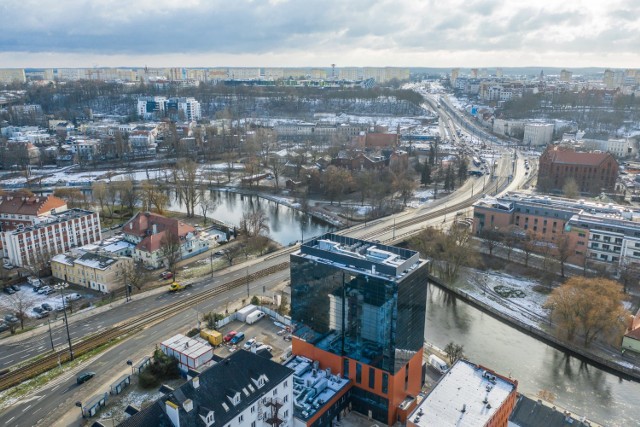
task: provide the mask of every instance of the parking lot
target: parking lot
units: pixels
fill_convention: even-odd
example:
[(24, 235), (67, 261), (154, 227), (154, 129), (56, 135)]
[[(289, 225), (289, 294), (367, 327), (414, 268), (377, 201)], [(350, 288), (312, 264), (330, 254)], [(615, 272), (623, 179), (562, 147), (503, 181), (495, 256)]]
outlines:
[[(28, 319), (41, 319), (49, 316), (49, 313), (55, 319), (63, 309), (62, 293), (65, 297), (65, 304), (67, 308), (75, 309), (90, 302), (94, 297), (92, 293), (83, 288), (75, 286), (60, 289), (50, 285), (50, 294), (38, 293), (34, 287), (26, 283), (22, 283), (17, 285), (13, 285), (11, 290), (2, 289), (0, 292), (0, 313), (2, 318), (8, 315), (24, 312)], [(44, 304), (47, 309), (42, 309)]]
[(284, 339), (290, 337), (290, 333), (281, 327), (276, 325), (270, 317), (266, 316), (255, 323), (250, 325), (239, 321), (233, 321), (219, 330), (225, 337), (230, 331), (242, 332), (245, 334), (245, 338), (235, 346), (227, 344), (223, 344), (214, 350), (215, 354), (221, 357), (226, 357), (232, 352), (244, 346), (250, 339), (255, 338), (256, 342), (263, 345), (272, 347), (271, 352), (275, 361), (279, 362), (280, 358), (291, 344), (291, 342)]

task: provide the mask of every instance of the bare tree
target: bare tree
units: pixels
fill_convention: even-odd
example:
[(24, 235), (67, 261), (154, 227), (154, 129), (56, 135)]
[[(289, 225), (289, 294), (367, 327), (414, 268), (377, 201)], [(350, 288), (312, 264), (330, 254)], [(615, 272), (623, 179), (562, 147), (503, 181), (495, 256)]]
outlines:
[(214, 211), (219, 204), (219, 201), (211, 197), (215, 194), (213, 192), (209, 195), (205, 194), (204, 190), (201, 190), (201, 194), (198, 201), (198, 205), (200, 208), (204, 221), (204, 225), (206, 226), (208, 217), (207, 216), (208, 213)]
[(241, 228), (245, 235), (249, 238), (255, 237), (269, 232), (270, 228), (269, 229), (268, 218), (265, 212), (261, 209), (256, 209), (256, 210), (244, 212), (243, 216), (241, 220)]
[(182, 245), (180, 237), (176, 233), (171, 230), (166, 230), (160, 241), (160, 254), (164, 260), (169, 271), (173, 272), (173, 282), (175, 279), (177, 268), (177, 263), (182, 259)]
[(560, 263), (561, 275), (564, 279), (565, 275), (565, 263), (575, 251), (574, 245), (572, 243), (568, 234), (561, 234), (556, 240), (557, 254), (556, 254), (558, 262)]
[(129, 213), (133, 214), (136, 206), (139, 200), (139, 194), (137, 190), (134, 185), (133, 177), (129, 176), (126, 180), (121, 181), (120, 186), (120, 200), (123, 206), (125, 206), (129, 212)]
[(488, 249), (490, 257), (493, 255), (493, 250), (498, 247), (501, 241), (502, 235), (499, 231), (491, 229), (484, 229), (480, 232), (479, 236), (482, 240), (483, 245)]
[(625, 262), (620, 265), (619, 272), (619, 282), (623, 285), (623, 289), (624, 293), (629, 293), (630, 289), (637, 288), (640, 280), (640, 265), (633, 263), (629, 262)]
[(455, 364), (456, 362), (464, 357), (464, 346), (457, 344), (452, 341), (445, 346), (444, 350), (448, 357), (449, 361), (451, 365)]
[(536, 247), (536, 241), (535, 236), (531, 233), (527, 233), (524, 237), (521, 242), (522, 242), (521, 246), (524, 256), (525, 266), (528, 267), (528, 263), (531, 255), (534, 251)]
[(28, 314), (34, 305), (35, 298), (25, 291), (20, 291), (8, 296), (9, 305), (11, 309), (14, 313), (16, 317), (20, 320), (21, 329), (24, 329), (24, 321), (29, 317)]
[(101, 214), (104, 213), (104, 209), (106, 204), (107, 194), (107, 187), (105, 181), (97, 181), (92, 184), (92, 197), (95, 203), (96, 201), (100, 209)]
[(177, 163), (173, 173), (175, 187), (179, 197), (185, 205), (187, 217), (192, 218), (195, 214), (195, 208), (201, 196), (197, 183), (197, 163), (192, 160), (182, 160)]
[(163, 214), (169, 202), (169, 198), (158, 183), (150, 180), (147, 180), (142, 183), (141, 190), (141, 198), (144, 211), (149, 211), (153, 209), (159, 214)]
[(136, 289), (141, 290), (146, 283), (151, 280), (150, 276), (146, 269), (142, 268), (142, 264), (131, 262), (123, 262), (118, 273), (121, 281), (124, 286), (130, 285)]

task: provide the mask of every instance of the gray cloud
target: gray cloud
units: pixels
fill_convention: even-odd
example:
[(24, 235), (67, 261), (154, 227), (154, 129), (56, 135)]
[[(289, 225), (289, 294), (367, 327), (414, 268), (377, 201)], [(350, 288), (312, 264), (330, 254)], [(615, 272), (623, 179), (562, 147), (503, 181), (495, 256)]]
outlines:
[(610, 8), (585, 0), (561, 3), (552, 0), (533, 3), (525, 0), (452, 0), (448, 1), (382, 0), (236, 0), (232, 1), (218, 0), (92, 0), (79, 1), (63, 0), (3, 0), (0, 4), (3, 30), (0, 34), (0, 53), (7, 52), (114, 55), (211, 54), (250, 55), (300, 53), (334, 53), (348, 62), (350, 53), (359, 50), (389, 52), (405, 55), (413, 53), (472, 51), (508, 54), (518, 51), (530, 51), (532, 55), (581, 51), (594, 56), (600, 53), (635, 55), (639, 44), (640, 14), (633, 0), (617, 0)]

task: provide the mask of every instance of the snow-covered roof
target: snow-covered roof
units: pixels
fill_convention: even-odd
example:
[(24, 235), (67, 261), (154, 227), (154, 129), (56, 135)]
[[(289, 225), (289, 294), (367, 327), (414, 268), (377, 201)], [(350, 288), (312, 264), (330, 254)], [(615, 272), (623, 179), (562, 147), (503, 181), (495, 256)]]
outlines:
[(459, 360), (441, 379), (427, 396), (422, 400), (409, 417), (412, 422), (420, 427), (445, 426), (473, 427), (486, 425), (516, 389), (516, 383), (500, 377), (478, 365), (469, 362), (465, 360)]

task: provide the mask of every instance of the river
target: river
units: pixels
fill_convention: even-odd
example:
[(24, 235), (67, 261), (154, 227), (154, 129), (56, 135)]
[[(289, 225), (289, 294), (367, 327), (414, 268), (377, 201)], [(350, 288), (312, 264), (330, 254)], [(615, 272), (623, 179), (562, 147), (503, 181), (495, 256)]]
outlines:
[(511, 376), (519, 382), (518, 389), (526, 394), (535, 395), (541, 390), (551, 391), (556, 397), (555, 404), (607, 426), (637, 426), (640, 421), (640, 406), (636, 404), (640, 391), (640, 384), (617, 377), (543, 343), (499, 321), (430, 283), (428, 291), (427, 316), (424, 339), (442, 349), (451, 341), (464, 345), (464, 354), (470, 361), (486, 366), (505, 376)]
[[(244, 212), (254, 209), (263, 209), (267, 215), (269, 227), (269, 237), (275, 241), (285, 246), (298, 240), (311, 238), (325, 233), (334, 229), (332, 226), (284, 205), (256, 196), (244, 195), (232, 192), (213, 190), (206, 192), (207, 197), (212, 198), (218, 202), (216, 208), (211, 212), (207, 212), (207, 217), (216, 219), (230, 225), (238, 226)], [(186, 212), (185, 207), (175, 198), (175, 194), (171, 192), (169, 210)], [(202, 215), (200, 210), (197, 206), (196, 215)]]

